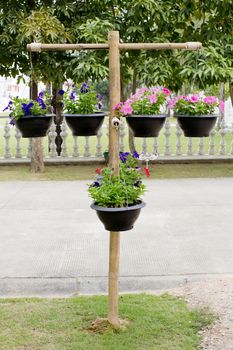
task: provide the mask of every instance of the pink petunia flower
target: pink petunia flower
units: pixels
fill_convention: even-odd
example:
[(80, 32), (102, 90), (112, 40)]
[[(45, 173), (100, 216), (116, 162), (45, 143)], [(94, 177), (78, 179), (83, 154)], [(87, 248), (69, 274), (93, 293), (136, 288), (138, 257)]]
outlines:
[(199, 101), (199, 96), (197, 95), (193, 95), (189, 97), (189, 101), (194, 103)]
[(157, 96), (154, 94), (150, 95), (149, 94), (148, 99), (149, 99), (151, 104), (156, 103), (157, 99)]
[(115, 110), (119, 110), (122, 104), (121, 102), (117, 103), (113, 108)]
[(163, 86), (162, 90), (166, 95), (170, 95), (170, 90), (164, 87)]
[(177, 98), (173, 98), (175, 99), (171, 99), (168, 104), (168, 105), (170, 109), (174, 108), (174, 107), (178, 100)]
[(217, 102), (217, 98), (214, 96), (206, 96), (203, 100), (204, 103), (209, 104), (215, 104)]
[(220, 100), (219, 103), (219, 108), (222, 113), (224, 113), (225, 108), (225, 104), (223, 100)]
[(122, 114), (127, 115), (132, 114), (133, 110), (130, 104), (125, 103), (122, 107), (121, 109), (121, 113), (124, 113)]

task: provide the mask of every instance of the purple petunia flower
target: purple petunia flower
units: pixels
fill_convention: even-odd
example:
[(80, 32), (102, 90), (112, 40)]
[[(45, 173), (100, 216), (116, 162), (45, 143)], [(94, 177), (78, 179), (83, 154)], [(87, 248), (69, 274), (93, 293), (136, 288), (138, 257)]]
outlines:
[(135, 149), (132, 154), (132, 157), (135, 158), (139, 158), (139, 155)]
[(97, 99), (100, 101), (104, 100), (103, 99), (103, 95), (97, 94)]
[(30, 113), (30, 108), (33, 107), (34, 104), (32, 102), (28, 103), (30, 104), (22, 103), (22, 109), (24, 112), (25, 116), (30, 115), (31, 111)]
[(142, 183), (143, 182), (139, 180), (135, 182), (134, 185), (136, 187), (140, 187), (140, 186)]
[(65, 92), (63, 89), (60, 89), (58, 92), (58, 94), (62, 96)]
[(3, 112), (9, 109), (11, 109), (11, 105), (14, 103), (11, 101), (10, 100), (8, 104), (3, 110)]
[(44, 96), (44, 92), (42, 90), (38, 95), (39, 98), (42, 98)]
[(92, 187), (100, 187), (100, 183), (98, 181), (94, 181), (92, 185)]
[(120, 160), (124, 163), (126, 162), (127, 158), (130, 153), (128, 152), (122, 152), (121, 154), (120, 152), (119, 158), (120, 156)]
[(73, 100), (75, 100), (75, 92), (73, 90), (70, 95), (70, 99)]
[(84, 82), (80, 89), (81, 94), (82, 93), (86, 93), (90, 91), (90, 89), (89, 85), (85, 82)]
[(13, 116), (10, 120), (9, 124), (14, 126), (15, 124), (15, 120)]

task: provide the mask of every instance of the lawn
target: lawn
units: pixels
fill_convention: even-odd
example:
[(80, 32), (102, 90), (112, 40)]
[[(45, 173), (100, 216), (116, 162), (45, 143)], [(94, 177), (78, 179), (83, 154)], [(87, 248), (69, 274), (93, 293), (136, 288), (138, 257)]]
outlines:
[[(95, 174), (95, 170), (99, 165), (46, 165), (44, 173), (38, 174), (32, 174), (30, 170), (30, 165), (16, 165), (14, 166), (0, 166), (0, 181), (5, 181), (18, 180), (22, 181), (45, 180), (49, 181), (54, 180), (60, 181), (67, 180), (89, 180), (94, 178)], [(149, 168), (151, 175), (150, 179), (187, 178), (203, 178), (226, 177), (233, 177), (233, 163), (206, 163), (200, 164), (150, 164)], [(104, 165), (100, 163), (99, 167), (103, 167)]]
[(121, 318), (128, 320), (130, 324), (123, 330), (115, 332), (110, 327), (101, 327), (102, 333), (94, 331), (91, 327), (91, 322), (97, 318), (102, 318), (106, 316), (107, 300), (106, 296), (79, 297), (64, 299), (0, 299), (0, 350), (20, 350), (24, 349), (37, 350), (142, 350), (191, 350), (200, 349), (201, 338), (197, 333), (213, 321), (213, 316), (206, 312), (198, 310), (189, 310), (183, 300), (174, 298), (166, 294), (161, 296), (155, 296), (143, 294), (137, 295), (124, 295), (120, 297), (120, 310)]

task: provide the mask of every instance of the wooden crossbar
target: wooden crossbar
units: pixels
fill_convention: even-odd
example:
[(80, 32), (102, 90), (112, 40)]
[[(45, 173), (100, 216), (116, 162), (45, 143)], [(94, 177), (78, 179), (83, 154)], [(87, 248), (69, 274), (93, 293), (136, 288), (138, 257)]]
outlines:
[[(175, 49), (198, 50), (202, 48), (202, 44), (199, 42), (189, 42), (185, 43), (119, 43), (119, 50), (156, 50)], [(62, 51), (79, 50), (77, 51), (84, 50), (98, 50), (109, 49), (109, 43), (91, 44), (87, 44), (83, 43), (77, 44), (48, 44), (36, 43), (32, 43), (27, 45), (27, 50), (32, 52), (51, 51)]]

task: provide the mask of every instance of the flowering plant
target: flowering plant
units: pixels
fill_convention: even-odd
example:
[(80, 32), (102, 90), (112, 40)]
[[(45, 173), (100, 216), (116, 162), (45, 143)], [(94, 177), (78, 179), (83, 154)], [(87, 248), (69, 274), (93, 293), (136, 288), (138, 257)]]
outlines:
[(223, 101), (219, 101), (215, 96), (210, 96), (192, 95), (186, 96), (182, 95), (177, 97), (170, 101), (169, 106), (171, 108), (174, 110), (174, 114), (179, 115), (202, 115), (217, 114), (220, 109), (223, 113), (224, 111), (224, 103)]
[(150, 88), (144, 87), (136, 91), (136, 93), (130, 96), (130, 98), (123, 103), (119, 103), (114, 106), (114, 108), (119, 116), (140, 115), (154, 115), (158, 114), (165, 113), (168, 104), (170, 92), (168, 88), (162, 87), (154, 87)]
[(99, 95), (94, 91), (92, 86), (89, 86), (85, 81), (80, 88), (74, 86), (70, 88), (65, 91), (61, 89), (58, 93), (63, 96), (63, 105), (65, 113), (76, 114), (90, 114), (98, 112), (102, 109), (102, 104), (103, 96)]
[(24, 116), (35, 115), (45, 115), (48, 111), (48, 97), (44, 92), (40, 92), (36, 100), (30, 100), (26, 98), (13, 97), (3, 111), (9, 110), (10, 112), (10, 116), (11, 120), (10, 123), (11, 125), (15, 125), (15, 121)]
[(136, 151), (132, 154), (127, 152), (120, 154), (120, 172), (119, 176), (113, 175), (111, 169), (107, 168), (99, 169), (96, 170), (97, 175), (95, 181), (89, 186), (88, 191), (90, 196), (94, 201), (96, 205), (107, 207), (124, 207), (136, 204), (140, 200), (140, 196), (145, 192), (145, 187), (142, 183), (140, 169), (137, 165), (137, 160), (136, 160), (139, 156)]

